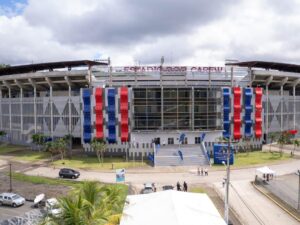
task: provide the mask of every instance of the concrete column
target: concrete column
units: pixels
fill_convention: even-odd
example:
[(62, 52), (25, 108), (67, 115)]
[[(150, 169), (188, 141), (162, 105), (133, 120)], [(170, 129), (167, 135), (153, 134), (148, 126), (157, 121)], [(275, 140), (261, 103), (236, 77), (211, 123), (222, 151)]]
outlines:
[(53, 88), (54, 87), (50, 86), (50, 102), (49, 100), (50, 104), (50, 128), (51, 126), (50, 130), (52, 139), (53, 139)]
[(11, 136), (12, 126), (12, 117), (11, 112), (12, 114), (11, 105), (11, 96), (12, 98), (11, 93), (11, 88), (8, 88), (9, 98), (10, 99), (9, 102), (9, 128), (10, 134)]
[(23, 126), (23, 88), (20, 88), (20, 116), (21, 128), (20, 126), (21, 132), (21, 136), (23, 142), (23, 129), (24, 131)]
[(72, 132), (72, 114), (71, 109), (72, 111), (71, 104), (71, 87), (69, 84), (68, 89), (68, 102), (69, 116), (69, 120), (68, 133), (71, 134)]
[(283, 85), (281, 85), (280, 90), (280, 104), (281, 102), (280, 113), (281, 111), (280, 116), (281, 120), (280, 127), (281, 133), (283, 130)]
[(163, 114), (164, 110), (164, 103), (163, 96), (164, 98), (163, 92), (163, 88), (161, 85), (161, 128), (163, 131), (164, 125), (164, 118)]
[(266, 134), (268, 137), (269, 129), (269, 92), (268, 83), (266, 86)]
[(36, 93), (37, 93), (36, 90), (36, 84), (34, 80), (30, 78), (28, 80), (31, 85), (32, 85), (34, 92), (33, 105), (34, 103), (34, 128), (36, 134), (37, 132), (37, 105), (36, 96), (37, 98)]
[(37, 107), (36, 94), (37, 96), (36, 90), (36, 86), (34, 86), (34, 99), (33, 97), (34, 105), (34, 128), (36, 134), (37, 132)]
[(296, 127), (296, 85), (293, 85), (293, 128), (295, 131)]
[(233, 67), (229, 68), (231, 69), (231, 87), (235, 86), (234, 85), (234, 80), (233, 71)]
[(192, 99), (191, 110), (191, 117), (192, 115), (191, 120), (192, 125), (191, 123), (192, 130), (194, 130), (194, 88), (193, 86), (191, 90), (192, 92), (192, 96), (190, 97), (192, 97), (191, 101)]

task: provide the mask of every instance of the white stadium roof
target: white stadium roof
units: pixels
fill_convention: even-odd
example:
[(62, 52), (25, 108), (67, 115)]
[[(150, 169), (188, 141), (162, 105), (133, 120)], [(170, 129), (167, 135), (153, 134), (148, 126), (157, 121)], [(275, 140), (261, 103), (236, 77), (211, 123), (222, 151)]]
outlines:
[(127, 196), (126, 203), (123, 212), (120, 225), (202, 225), (226, 225), (226, 224), (211, 200), (206, 194), (192, 193), (169, 190), (167, 191), (157, 192), (149, 194)]

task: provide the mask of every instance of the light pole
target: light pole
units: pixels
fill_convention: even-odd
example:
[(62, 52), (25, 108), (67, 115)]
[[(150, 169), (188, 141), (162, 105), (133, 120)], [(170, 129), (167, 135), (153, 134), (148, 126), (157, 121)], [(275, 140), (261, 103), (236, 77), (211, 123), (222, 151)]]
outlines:
[(12, 165), (13, 164), (9, 163), (10, 173), (9, 171), (10, 181), (10, 187), (9, 192), (12, 192)]
[(229, 224), (229, 193), (230, 175), (230, 157), (231, 149), (230, 142), (231, 144), (229, 137), (227, 141), (228, 144), (227, 149), (226, 164), (225, 166), (225, 162), (223, 160), (222, 163), (225, 167), (226, 166), (226, 178), (225, 194), (225, 198), (224, 213), (224, 217), (226, 224)]
[(228, 138), (228, 142), (227, 157), (227, 163), (226, 172), (227, 176), (226, 181), (226, 189), (225, 206), (225, 219), (227, 225), (229, 221), (229, 191), (230, 175), (230, 161), (229, 163), (230, 159), (230, 141)]
[(297, 174), (299, 178), (298, 191), (298, 205), (297, 210), (300, 211), (300, 170), (298, 170)]

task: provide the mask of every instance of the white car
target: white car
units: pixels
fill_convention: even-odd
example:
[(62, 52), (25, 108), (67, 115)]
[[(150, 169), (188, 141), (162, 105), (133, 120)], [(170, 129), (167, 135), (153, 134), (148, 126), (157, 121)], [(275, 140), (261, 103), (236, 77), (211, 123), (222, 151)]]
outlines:
[(24, 204), (25, 202), (25, 198), (24, 198), (17, 194), (13, 193), (4, 193), (0, 194), (0, 205), (9, 205), (13, 207), (16, 207)]

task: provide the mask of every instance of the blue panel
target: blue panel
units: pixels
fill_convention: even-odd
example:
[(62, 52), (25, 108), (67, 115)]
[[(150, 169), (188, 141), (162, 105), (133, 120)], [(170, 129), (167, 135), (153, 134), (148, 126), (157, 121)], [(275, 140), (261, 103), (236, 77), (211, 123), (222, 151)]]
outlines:
[[(222, 164), (222, 162), (223, 160), (226, 165), (227, 163), (227, 153), (228, 145), (226, 144), (214, 144), (214, 148), (213, 146), (214, 152), (214, 164)], [(230, 165), (232, 165), (234, 162), (234, 153), (233, 146), (231, 146), (231, 148), (229, 160)]]
[(223, 127), (224, 131), (223, 133), (223, 137), (228, 138), (230, 138), (230, 108), (231, 104), (230, 95), (230, 88), (223, 88)]
[(251, 106), (252, 95), (253, 97), (252, 89), (250, 88), (245, 88), (244, 91), (244, 107), (245, 111), (244, 119), (245, 127), (244, 125), (245, 131), (244, 129), (245, 137), (251, 137), (252, 135), (251, 130), (252, 132), (252, 127), (253, 121), (251, 120), (251, 116), (253, 109), (252, 104)]
[(90, 89), (83, 89), (82, 95), (83, 101), (83, 139), (84, 143), (89, 143), (91, 142), (92, 134), (91, 136), (92, 131), (91, 126), (91, 101), (90, 99), (91, 93)]
[(108, 96), (107, 94), (108, 106), (107, 110), (108, 116), (108, 135), (107, 139), (109, 143), (116, 143), (116, 119), (115, 102), (115, 97), (116, 93), (115, 89), (110, 88), (109, 90), (108, 88)]

